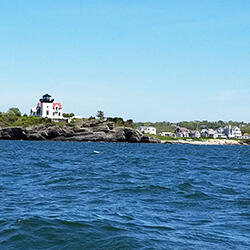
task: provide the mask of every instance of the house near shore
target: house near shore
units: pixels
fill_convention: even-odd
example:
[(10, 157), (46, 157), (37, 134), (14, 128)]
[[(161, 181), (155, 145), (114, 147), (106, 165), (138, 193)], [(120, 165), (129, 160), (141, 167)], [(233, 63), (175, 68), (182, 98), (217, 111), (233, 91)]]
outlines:
[(63, 115), (62, 104), (58, 102), (55, 102), (51, 95), (47, 94), (44, 94), (37, 104), (37, 106), (31, 109), (30, 114), (30, 116), (35, 116), (43, 118), (47, 118), (46, 117), (51, 119), (54, 121), (63, 121), (67, 120), (67, 119), (63, 117)]
[(227, 137), (224, 132), (224, 128), (220, 127), (216, 129), (217, 137), (217, 138), (221, 138), (226, 139)]
[(190, 130), (186, 128), (182, 127), (178, 127), (176, 128), (174, 133), (175, 137), (189, 137)]
[(224, 133), (227, 137), (228, 138), (242, 138), (242, 133), (239, 127), (235, 126), (228, 125), (230, 126), (226, 126), (224, 129)]
[(163, 136), (185, 138), (189, 137), (192, 138), (201, 138), (199, 137), (206, 138), (211, 138), (215, 139), (217, 138), (228, 139), (226, 138), (248, 139), (250, 138), (250, 134), (245, 134), (242, 137), (242, 133), (239, 126), (232, 126), (230, 125), (225, 127), (220, 127), (215, 130), (211, 128), (207, 128), (205, 125), (200, 131), (198, 130), (190, 130), (186, 128), (177, 126), (174, 132), (175, 133), (167, 132), (161, 132), (159, 135)]
[(171, 132), (162, 132), (158, 134), (161, 136), (172, 137), (175, 135)]
[(137, 129), (141, 132), (147, 134), (157, 135), (156, 134), (156, 128), (151, 126), (139, 126)]
[(218, 135), (216, 131), (212, 129), (202, 129), (201, 132), (201, 137), (208, 138), (215, 138), (213, 139), (218, 138)]
[(196, 138), (200, 138), (201, 136), (200, 132), (197, 130), (191, 130), (189, 134), (189, 137)]

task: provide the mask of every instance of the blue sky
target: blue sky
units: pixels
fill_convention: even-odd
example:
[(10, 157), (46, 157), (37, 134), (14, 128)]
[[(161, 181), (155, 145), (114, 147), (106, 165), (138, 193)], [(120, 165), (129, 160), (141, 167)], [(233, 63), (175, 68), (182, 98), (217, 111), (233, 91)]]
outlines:
[(23, 0), (0, 0), (0, 111), (6, 111), (9, 107), (18, 106), (25, 114), (34, 106), (41, 95), (48, 92), (58, 101), (62, 102), (64, 111), (87, 117), (95, 115), (97, 110), (103, 110), (107, 116), (118, 116), (137, 121), (145, 121), (216, 120), (229, 120), (250, 121), (250, 1), (246, 0), (182, 0), (178, 1), (166, 0), (70, 0), (43, 0), (39, 1)]

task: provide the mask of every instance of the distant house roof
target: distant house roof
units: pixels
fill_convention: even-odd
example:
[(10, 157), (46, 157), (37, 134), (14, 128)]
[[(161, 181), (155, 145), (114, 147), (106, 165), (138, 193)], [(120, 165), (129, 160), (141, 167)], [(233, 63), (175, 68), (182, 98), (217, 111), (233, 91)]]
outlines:
[(43, 97), (51, 97), (51, 94), (50, 96), (47, 92), (47, 94), (43, 95)]
[(183, 127), (181, 127), (180, 130), (189, 130), (187, 128)]
[(208, 131), (211, 132), (215, 132), (214, 129), (209, 128)]
[(184, 127), (178, 127), (176, 128), (174, 133), (177, 134), (185, 134), (190, 133), (190, 130)]
[(188, 131), (190, 130), (184, 127), (178, 127), (176, 128), (180, 131), (184, 131), (182, 132), (186, 131)]
[(236, 129), (239, 130), (241, 129), (237, 126), (233, 126), (232, 129)]

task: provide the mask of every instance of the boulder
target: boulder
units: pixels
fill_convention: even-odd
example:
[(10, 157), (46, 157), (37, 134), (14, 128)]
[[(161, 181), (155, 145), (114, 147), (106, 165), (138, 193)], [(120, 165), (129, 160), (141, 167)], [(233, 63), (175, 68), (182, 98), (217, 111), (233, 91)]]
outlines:
[(38, 140), (38, 141), (42, 140), (46, 140), (46, 139), (42, 134), (42, 133), (37, 132), (35, 133), (30, 133), (25, 136), (27, 136), (27, 140)]
[(142, 134), (139, 131), (132, 128), (124, 128), (125, 138), (127, 139), (124, 139), (128, 142), (140, 142), (142, 138)]
[(126, 137), (125, 135), (124, 128), (122, 127), (118, 127), (116, 128), (111, 132), (109, 134), (111, 137), (113, 142), (114, 141), (122, 142), (126, 141)]
[(23, 128), (19, 127), (14, 127), (10, 128), (4, 128), (0, 130), (0, 139), (4, 139), (17, 140), (21, 140), (26, 139), (26, 134), (24, 132)]
[(96, 126), (92, 127), (93, 132), (101, 132), (99, 131), (104, 132), (106, 133), (110, 131), (110, 128), (106, 125), (108, 124), (99, 124)]
[(141, 138), (141, 142), (146, 143), (161, 143), (161, 141), (153, 137), (149, 136), (144, 136)]

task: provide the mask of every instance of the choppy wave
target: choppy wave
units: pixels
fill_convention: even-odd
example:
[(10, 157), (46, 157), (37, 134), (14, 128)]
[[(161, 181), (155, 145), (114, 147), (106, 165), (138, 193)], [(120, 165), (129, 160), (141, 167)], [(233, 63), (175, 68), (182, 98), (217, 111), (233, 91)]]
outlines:
[[(249, 187), (250, 173), (250, 151), (248, 147), (237, 146), (233, 147), (221, 146), (164, 145), (103, 143), (37, 142), (0, 141), (0, 249), (249, 249), (250, 207), (250, 191)], [(94, 151), (103, 152), (100, 154), (93, 154)]]
[(1, 242), (1, 247), (4, 248), (33, 249), (57, 249), (61, 248), (66, 249), (107, 249), (111, 246), (118, 249), (131, 249), (139, 245), (136, 239), (131, 236), (126, 236), (126, 231), (119, 228), (112, 224), (112, 222), (106, 221), (74, 221), (55, 219), (47, 219), (36, 216), (28, 218), (18, 219), (14, 221), (6, 221), (1, 223), (3, 228), (0, 234), (0, 238), (5, 238)]

